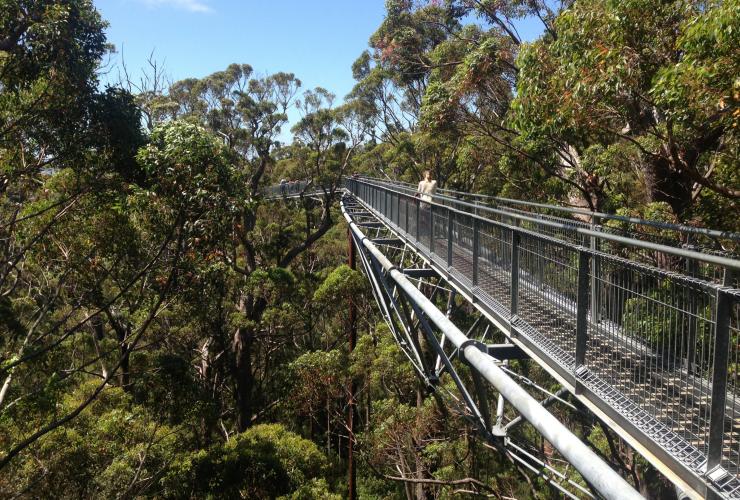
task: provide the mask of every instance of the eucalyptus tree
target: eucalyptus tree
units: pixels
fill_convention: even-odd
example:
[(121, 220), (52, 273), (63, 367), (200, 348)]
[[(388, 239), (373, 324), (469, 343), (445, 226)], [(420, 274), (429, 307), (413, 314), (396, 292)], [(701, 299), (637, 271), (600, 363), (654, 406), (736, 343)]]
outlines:
[[(231, 361), (230, 367), (219, 365), (220, 375), (213, 380), (232, 379), (238, 430), (249, 427), (263, 408), (272, 405), (258, 388), (274, 365), (267, 361), (273, 345), (264, 334), (269, 322), (263, 323), (288, 300), (296, 277), (286, 269), (332, 227), (331, 207), (338, 187), (355, 151), (364, 138), (363, 130), (351, 109), (333, 110), (328, 101), (318, 98), (319, 93), (308, 93), (301, 103), (304, 117), (294, 130), (301, 145), (285, 149), (281, 154), (297, 165), (296, 174), (324, 193), (319, 208), (310, 199), (302, 199), (300, 207), (306, 222), (294, 231), (270, 231), (270, 224), (282, 210), (277, 200), (264, 204), (263, 191), (275, 172), (282, 129), (288, 121), (287, 111), (294, 102), (301, 83), (293, 74), (281, 73), (259, 77), (254, 75), (251, 66), (232, 64), (228, 68), (201, 79), (189, 79), (174, 83), (166, 94), (157, 100), (159, 120), (179, 119), (199, 123), (221, 138), (232, 155), (235, 170), (240, 175), (242, 203), (233, 202), (240, 207), (233, 215), (230, 234), (220, 245), (218, 255), (229, 271), (221, 297), (220, 325), (211, 329), (213, 333), (204, 339), (201, 348), (204, 372), (226, 354)], [(231, 341), (219, 339), (228, 328), (232, 328)]]
[[(460, 146), (459, 136), (454, 134), (438, 135), (434, 139), (420, 130), (420, 120), (424, 100), (433, 70), (441, 65), (433, 56), (434, 51), (459, 29), (459, 22), (454, 16), (454, 10), (436, 3), (415, 7), (413, 2), (402, 0), (394, 0), (387, 3), (387, 16), (370, 39), (371, 51), (364, 51), (352, 66), (353, 75), (357, 83), (347, 98), (363, 105), (374, 116), (372, 132), (384, 145), (365, 157), (382, 173), (385, 166), (377, 162), (388, 163), (399, 172), (409, 171), (417, 178), (424, 169), (432, 169), (443, 185)], [(440, 158), (446, 160), (448, 168), (443, 168), (439, 163)]]
[[(130, 355), (153, 327), (171, 292), (182, 247), (177, 224), (160, 225), (154, 233), (145, 234), (138, 226), (136, 209), (128, 213), (129, 192), (141, 193), (148, 179), (133, 157), (143, 142), (139, 113), (130, 94), (118, 89), (99, 90), (96, 72), (106, 50), (104, 23), (89, 0), (62, 1), (6, 1), (0, 11), (0, 225), (0, 376), (1, 468), (8, 467), (22, 452), (64, 425), (68, 425), (114, 383), (128, 387)], [(69, 394), (84, 385), (77, 398), (70, 404)]]
[[(485, 2), (460, 0), (443, 3), (431, 2), (414, 3), (401, 1), (389, 3), (385, 22), (370, 40), (375, 57), (365, 54), (356, 62), (359, 76), (372, 76), (371, 65), (376, 70), (383, 69), (390, 79), (404, 81), (410, 67), (425, 69), (423, 91), (416, 114), (413, 128), (407, 128), (405, 151), (412, 151), (418, 166), (413, 169), (417, 175), (420, 168), (428, 168), (434, 171), (442, 183), (449, 182), (463, 189), (498, 187), (505, 183), (500, 178), (517, 181), (522, 169), (511, 169), (506, 165), (511, 157), (533, 169), (539, 169), (587, 195), (581, 177), (569, 175), (569, 155), (543, 155), (537, 148), (521, 139), (521, 133), (511, 126), (508, 117), (519, 74), (516, 58), (524, 42), (516, 28), (517, 22), (525, 18), (540, 19), (544, 30), (550, 32), (553, 20), (566, 5), (560, 3), (524, 2)], [(368, 84), (379, 79), (363, 77), (352, 96), (367, 95)], [(419, 33), (436, 30), (432, 43), (419, 43)], [(417, 35), (416, 39), (408, 35), (411, 28)]]
[[(370, 106), (375, 112), (375, 131), (384, 143), (365, 159), (377, 170), (383, 172), (386, 167), (399, 176), (407, 170), (417, 179), (423, 169), (431, 169), (442, 185), (449, 183), (465, 190), (480, 187), (496, 163), (510, 155), (526, 156), (529, 161), (538, 162), (553, 175), (560, 175), (560, 171), (514, 142), (520, 134), (505, 121), (514, 93), (518, 72), (515, 61), (522, 41), (515, 29), (515, 21), (546, 7), (530, 2), (481, 2), (474, 1), (414, 2), (400, 0), (388, 2), (386, 19), (370, 39), (371, 52), (365, 51), (353, 65), (353, 73), (358, 82), (349, 97)], [(471, 24), (470, 19), (479, 19), (481, 23)], [(542, 14), (547, 20), (554, 14)]]
[[(371, 52), (364, 52), (352, 68), (358, 83), (350, 97), (372, 104), (383, 143), (366, 161), (374, 168), (386, 167), (397, 174), (431, 165), (439, 177), (461, 187), (557, 199), (594, 209), (617, 209), (626, 202), (643, 205), (652, 201), (667, 203), (669, 218), (689, 219), (699, 214), (719, 215), (738, 198), (729, 163), (738, 154), (732, 121), (736, 93), (732, 76), (737, 64), (731, 48), (735, 45), (736, 2), (669, 1), (651, 13), (651, 2), (556, 2), (453, 0), (445, 3), (396, 1), (388, 2), (386, 18), (370, 40)], [(542, 36), (528, 43), (518, 30), (522, 20), (540, 24)], [(434, 153), (423, 162), (425, 148)]]
[[(333, 107), (334, 95), (322, 88), (304, 92), (302, 100), (298, 104), (303, 116), (293, 127), (294, 140), (289, 153), (296, 165), (294, 171), (300, 178), (311, 180), (305, 190), (318, 189), (322, 192), (320, 220), (315, 231), (310, 231), (308, 219), (304, 239), (297, 244), (287, 249), (278, 262), (283, 267), (329, 230), (333, 223), (332, 214), (332, 204), (343, 177), (347, 174), (353, 158), (364, 143), (369, 130), (368, 117), (362, 106), (357, 103), (346, 104), (336, 108)], [(303, 204), (310, 204), (311, 200), (305, 199)]]
[[(674, 218), (684, 220), (692, 216), (692, 208), (699, 197), (708, 192), (735, 203), (740, 196), (737, 186), (737, 165), (730, 167), (737, 155), (736, 101), (738, 60), (737, 55), (738, 30), (737, 2), (711, 2), (677, 1), (660, 3), (637, 0), (621, 3), (607, 1), (575, 4), (554, 21), (557, 37), (545, 37), (528, 47), (519, 58), (521, 72), (516, 103), (515, 125), (523, 134), (534, 141), (549, 136), (569, 146), (573, 160), (583, 164), (595, 164), (591, 173), (593, 185), (601, 178), (618, 184), (618, 174), (633, 174), (635, 183), (622, 188), (622, 193), (634, 202), (662, 202), (668, 205)], [(631, 197), (631, 192), (642, 194), (643, 199)]]

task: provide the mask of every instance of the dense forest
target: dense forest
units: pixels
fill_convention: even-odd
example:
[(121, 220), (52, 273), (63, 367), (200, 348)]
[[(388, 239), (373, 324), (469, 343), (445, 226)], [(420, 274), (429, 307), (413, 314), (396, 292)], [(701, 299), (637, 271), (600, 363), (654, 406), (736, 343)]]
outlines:
[[(357, 387), (357, 494), (363, 498), (445, 498), (462, 495), (502, 498), (559, 498), (558, 491), (481, 440), (464, 416), (426, 391), (377, 314), (364, 275), (347, 267), (347, 231), (336, 204), (344, 176), (353, 172), (414, 182), (430, 169), (442, 187), (551, 202), (723, 230), (740, 230), (740, 2), (736, 0), (386, 0), (386, 17), (350, 69), (357, 85), (341, 100), (323, 88), (304, 90), (298, 74), (256, 75), (248, 64), (233, 64), (204, 78), (169, 82), (155, 63), (141, 82), (124, 76), (117, 84), (101, 85), (101, 67), (111, 48), (105, 37), (106, 23), (89, 0), (0, 0), (0, 498), (342, 498), (347, 496), (347, 392), (352, 383)], [(673, 487), (615, 434), (573, 403), (551, 410), (649, 498), (672, 498)], [(318, 199), (270, 200), (263, 193), (282, 178), (306, 179), (325, 193)], [(521, 437), (577, 481), (583, 482), (530, 427), (520, 426)], [(347, 348), (349, 299), (358, 310), (359, 341), (351, 355)], [(522, 19), (539, 20), (544, 34), (526, 43), (516, 29)], [(536, 364), (520, 361), (517, 369), (542, 386), (555, 385)], [(302, 117), (290, 126), (287, 112), (294, 107)]]

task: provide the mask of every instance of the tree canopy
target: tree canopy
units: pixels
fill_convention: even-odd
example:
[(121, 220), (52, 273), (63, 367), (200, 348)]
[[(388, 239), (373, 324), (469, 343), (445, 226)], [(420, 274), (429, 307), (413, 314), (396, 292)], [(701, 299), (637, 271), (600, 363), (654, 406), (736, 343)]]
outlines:
[[(557, 490), (478, 439), (465, 414), (426, 391), (375, 310), (366, 277), (346, 265), (347, 237), (336, 202), (345, 176), (355, 172), (413, 182), (430, 169), (441, 186), (655, 218), (737, 232), (740, 191), (740, 3), (736, 1), (569, 0), (560, 2), (508, 0), (387, 0), (386, 16), (350, 69), (357, 83), (346, 97), (322, 88), (307, 89), (293, 72), (258, 75), (249, 64), (233, 64), (210, 75), (134, 89), (126, 83), (102, 85), (99, 76), (107, 52), (106, 25), (90, 0), (0, 0), (0, 497), (346, 498), (347, 397), (356, 386), (358, 493), (365, 498), (447, 498), (462, 494), (523, 498), (557, 498)], [(556, 414), (645, 494), (664, 499), (674, 491), (662, 477), (605, 426), (565, 406)], [(318, 196), (267, 200), (265, 189), (282, 179), (300, 180)], [(553, 452), (531, 428), (523, 426), (516, 436), (541, 453)], [(360, 338), (353, 352), (347, 346), (349, 304), (356, 308)], [(527, 43), (516, 30), (523, 19), (540, 22), (543, 35)], [(541, 368), (523, 361), (515, 367), (543, 386), (553, 382)], [(579, 477), (555, 459), (552, 466), (587, 487)], [(472, 319), (462, 306), (453, 319), (463, 325)], [(290, 122), (291, 108), (301, 116)]]

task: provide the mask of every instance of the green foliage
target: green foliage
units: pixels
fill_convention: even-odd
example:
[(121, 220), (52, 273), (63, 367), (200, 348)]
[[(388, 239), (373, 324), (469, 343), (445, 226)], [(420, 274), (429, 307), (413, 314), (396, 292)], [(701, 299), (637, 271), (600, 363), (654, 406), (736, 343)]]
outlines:
[[(104, 392), (76, 422), (74, 428), (62, 428), (44, 437), (34, 448), (35, 459), (19, 462), (5, 478), (17, 484), (0, 480), (0, 491), (24, 491), (33, 496), (48, 496), (49, 492), (58, 492), (65, 498), (94, 497), (116, 495), (128, 490), (131, 494), (147, 489), (163, 474), (165, 469), (178, 453), (178, 436), (183, 430), (158, 424), (150, 413), (143, 408), (133, 404), (130, 398), (119, 388), (110, 388)], [(88, 395), (94, 384), (83, 384), (73, 393), (63, 398), (59, 407), (60, 412), (72, 408)], [(46, 465), (42, 474), (37, 468), (37, 459)]]
[(167, 118), (183, 118), (199, 123), (214, 132), (226, 137), (228, 147), (255, 171), (265, 168), (264, 162), (271, 161), (270, 154), (283, 125), (287, 120), (286, 111), (301, 83), (292, 73), (278, 73), (261, 78), (253, 78), (253, 68), (247, 64), (231, 64), (225, 70), (216, 72), (200, 80), (191, 78), (176, 82), (170, 88), (167, 95), (156, 96), (146, 104), (149, 114), (156, 123)]
[[(702, 366), (708, 366), (709, 358), (708, 348), (699, 346), (707, 346), (712, 342), (711, 335), (711, 307), (707, 304), (698, 307), (694, 317), (688, 317), (678, 312), (690, 307), (686, 299), (676, 294), (675, 288), (666, 280), (661, 280), (649, 287), (649, 291), (645, 293), (646, 297), (631, 297), (626, 300), (621, 321), (623, 329), (641, 341), (645, 342), (659, 350), (664, 350), (668, 352), (676, 346), (677, 342), (693, 341), (699, 347), (696, 362)], [(687, 333), (693, 329), (696, 338), (688, 339)]]
[[(701, 201), (694, 209), (696, 182), (703, 177), (712, 178), (711, 182), (699, 181), (705, 189), (734, 198), (737, 179), (718, 168), (731, 156), (737, 142), (737, 2), (666, 2), (658, 4), (644, 0), (617, 2), (604, 0), (597, 2), (578, 2), (558, 16), (554, 24), (558, 38), (544, 37), (524, 47), (517, 58), (519, 73), (516, 98), (512, 104), (512, 123), (527, 140), (557, 137), (561, 145), (549, 147), (569, 159), (565, 176), (591, 190), (598, 203), (617, 208), (620, 204), (607, 201), (609, 196), (632, 205), (648, 202), (667, 202), (676, 218), (689, 219), (694, 211), (703, 211)], [(599, 158), (600, 168), (585, 166), (585, 157), (594, 146), (628, 155)], [(597, 185), (589, 185), (586, 173), (600, 181)], [(726, 219), (712, 222), (716, 225), (735, 224)]]
[(191, 368), (185, 359), (172, 353), (162, 352), (142, 354), (134, 357), (131, 362), (143, 372), (132, 391), (133, 398), (145, 407), (156, 410), (160, 419), (170, 425), (191, 425), (199, 419), (212, 422), (216, 417), (216, 410), (215, 406), (193, 375)]
[(698, 16), (686, 19), (681, 27), (681, 34), (676, 42), (676, 49), (683, 55), (677, 64), (662, 69), (657, 75), (652, 93), (666, 112), (684, 126), (697, 127), (708, 121), (712, 122), (719, 121), (737, 137), (737, 131), (740, 124), (740, 51), (740, 17), (737, 13), (740, 5), (736, 0), (712, 2)]
[(635, 297), (627, 299), (622, 322), (625, 331), (644, 341), (648, 341), (652, 345), (662, 345), (667, 347), (678, 334), (679, 316), (677, 312), (657, 305), (671, 299), (669, 286), (653, 287), (648, 294), (648, 301), (641, 297)]
[[(343, 105), (326, 88), (311, 89), (296, 99), (301, 83), (291, 72), (257, 77), (249, 64), (233, 64), (206, 77), (181, 80), (166, 89), (146, 89), (136, 96), (116, 87), (101, 89), (96, 75), (106, 50), (104, 24), (90, 0), (0, 0), (0, 315), (0, 378), (7, 390), (0, 399), (0, 459), (17, 452), (0, 470), (0, 497), (338, 498), (346, 493), (344, 476), (348, 387), (356, 386), (359, 493), (365, 498), (450, 497), (456, 494), (449, 485), (407, 485), (387, 477), (420, 477), (448, 482), (474, 476), (484, 482), (480, 491), (519, 498), (555, 496), (541, 478), (528, 483), (504, 458), (480, 444), (448, 395), (456, 390), (448, 377), (429, 395), (388, 328), (374, 315), (365, 277), (346, 266), (346, 230), (334, 202), (343, 175), (356, 170), (416, 182), (422, 170), (431, 169), (441, 185), (505, 196), (587, 205), (629, 216), (736, 229), (738, 131), (738, 2), (565, 1), (563, 11), (550, 2), (447, 0), (443, 2), (387, 1), (387, 15), (352, 68), (357, 84)], [(672, 345), (678, 333), (696, 325), (697, 347), (712, 339), (709, 306), (699, 308), (694, 325), (679, 324), (673, 312), (687, 306), (658, 278), (644, 280), (645, 297), (618, 304), (614, 320), (649, 344)], [(282, 177), (308, 180), (325, 191), (321, 199), (264, 201), (263, 188)], [(610, 441), (586, 419), (565, 409), (552, 409), (606, 454)], [(533, 43), (521, 43), (511, 22), (527, 17), (543, 19), (545, 34)], [(359, 339), (352, 354), (347, 351), (348, 301), (356, 308)], [(301, 112), (291, 145), (280, 144), (292, 104)], [(526, 423), (511, 434), (534, 449), (545, 445)], [(542, 386), (553, 386), (543, 371), (524, 362), (513, 365)], [(657, 478), (639, 458), (631, 461), (650, 487), (662, 492)], [(647, 228), (642, 236), (660, 241), (669, 235), (659, 228)], [(575, 267), (575, 255), (561, 254), (560, 264)], [(645, 298), (667, 305), (661, 310), (645, 307)], [(422, 355), (431, 357), (430, 346), (419, 336)], [(471, 322), (463, 307), (454, 321)], [(669, 266), (662, 254), (652, 254), (656, 264)], [(633, 230), (626, 224), (611, 221), (616, 230)], [(576, 286), (561, 278), (564, 294)], [(539, 271), (557, 272), (553, 262)], [(612, 251), (634, 257), (615, 245)]]
[(261, 298), (271, 303), (276, 303), (282, 298), (288, 296), (294, 291), (295, 279), (293, 273), (289, 270), (281, 268), (272, 268), (264, 270), (258, 270), (251, 274), (246, 284), (248, 292), (253, 295)]
[(224, 443), (205, 450), (198, 451), (185, 458), (180, 458), (171, 468), (164, 480), (165, 495), (169, 497), (202, 496), (209, 498), (230, 497), (269, 498), (292, 494), (297, 496), (291, 498), (310, 498), (311, 491), (325, 491), (325, 484), (314, 482), (311, 488), (306, 488), (306, 483), (316, 479), (325, 472), (328, 465), (326, 459), (313, 442), (304, 439), (290, 432), (279, 424), (255, 426)]
[(416, 376), (412, 368), (389, 331), (386, 325), (380, 323), (374, 335), (366, 335), (359, 338), (358, 343), (352, 355), (352, 362), (351, 369), (353, 376), (362, 377), (379, 390), (385, 389), (400, 393), (407, 391), (414, 386)]
[(156, 186), (161, 194), (186, 206), (207, 202), (208, 198), (230, 189), (232, 178), (225, 152), (219, 141), (204, 129), (196, 125), (180, 121), (172, 121), (161, 125), (152, 132), (149, 144), (138, 153), (138, 159), (149, 177), (156, 180)]
[(342, 396), (348, 380), (346, 369), (346, 358), (339, 350), (332, 350), (328, 352), (320, 351), (308, 352), (300, 355), (290, 365), (291, 374), (299, 381), (294, 390), (292, 400), (296, 413), (311, 417), (326, 404), (327, 398), (338, 398)]
[[(25, 180), (40, 175), (44, 168), (59, 168), (63, 166), (95, 173), (117, 171), (132, 178), (138, 177), (130, 154), (142, 143), (137, 120), (138, 111), (132, 104), (132, 97), (126, 91), (110, 89), (99, 93), (96, 70), (107, 49), (104, 31), (106, 26), (89, 0), (4, 1), (0, 11), (0, 122), (4, 124), (0, 136), (0, 179), (14, 182), (2, 188), (14, 191), (21, 190)], [(36, 162), (38, 154), (44, 158)]]
[(331, 272), (315, 292), (313, 297), (315, 301), (325, 307), (342, 307), (342, 299), (348, 298), (352, 300), (359, 301), (367, 290), (367, 284), (364, 276), (359, 272), (350, 268), (346, 265), (341, 265)]
[(325, 479), (320, 478), (318, 479), (312, 479), (301, 486), (291, 494), (279, 497), (280, 500), (340, 500), (344, 497), (338, 494), (332, 493)]

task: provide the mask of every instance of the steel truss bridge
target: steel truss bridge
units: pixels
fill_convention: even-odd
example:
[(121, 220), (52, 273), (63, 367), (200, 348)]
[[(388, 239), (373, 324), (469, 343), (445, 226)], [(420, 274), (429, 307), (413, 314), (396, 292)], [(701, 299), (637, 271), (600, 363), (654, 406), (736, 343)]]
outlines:
[[(570, 405), (564, 398), (568, 392), (671, 480), (689, 498), (740, 498), (740, 285), (740, 260), (732, 253), (740, 241), (740, 235), (567, 208), (439, 189), (430, 204), (419, 199), (411, 185), (364, 177), (347, 179), (340, 206), (379, 308), (396, 341), (429, 388), (440, 393), (478, 427), (490, 443), (570, 497), (640, 498), (635, 490), (544, 408), (554, 403)], [(575, 467), (592, 488), (582, 487), (513, 438), (510, 431), (525, 419)], [(535, 361), (561, 385), (553, 394), (513, 370), (508, 360), (525, 358)], [(323, 193), (302, 182), (290, 188), (272, 187), (274, 197), (316, 196)], [(461, 308), (473, 313), (475, 321), (463, 330), (453, 323), (454, 312)], [(505, 419), (504, 400), (520, 414), (509, 420)], [(458, 391), (450, 393), (439, 380), (449, 376)], [(543, 392), (543, 401), (536, 401), (522, 386)]]

